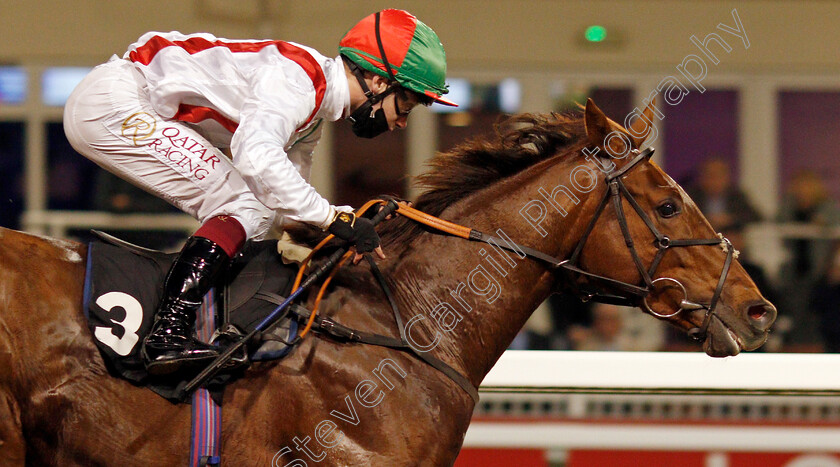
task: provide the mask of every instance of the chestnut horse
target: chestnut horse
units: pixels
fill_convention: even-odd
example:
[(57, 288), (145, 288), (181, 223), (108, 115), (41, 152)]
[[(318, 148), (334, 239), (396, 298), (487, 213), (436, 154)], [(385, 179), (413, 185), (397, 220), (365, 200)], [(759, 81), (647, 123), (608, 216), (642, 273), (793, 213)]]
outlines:
[[(569, 258), (580, 244), (575, 266), (589, 274), (570, 274), (540, 261), (434, 231), (400, 216), (380, 228), (388, 259), (379, 261), (413, 347), (445, 362), (477, 388), (534, 310), (550, 293), (564, 293), (597, 282), (601, 289), (623, 295), (616, 281), (643, 287), (647, 281), (637, 264), (659, 263), (650, 279), (667, 278), (685, 288), (685, 303), (717, 303), (713, 313), (699, 306), (656, 311), (684, 331), (703, 327), (704, 349), (711, 356), (732, 355), (761, 346), (777, 313), (736, 261), (729, 262), (725, 243), (668, 249), (659, 259), (651, 227), (673, 240), (715, 238), (715, 232), (683, 190), (647, 158), (627, 168), (634, 156), (617, 156), (640, 146), (646, 129), (643, 118), (627, 130), (610, 121), (590, 100), (583, 112), (519, 116), (493, 140), (471, 142), (436, 157), (421, 180), (427, 188), (414, 207), (455, 223), (499, 235), (557, 258)], [(0, 229), (0, 465), (185, 466), (189, 450), (190, 406), (172, 404), (151, 392), (108, 375), (81, 312), (86, 246)], [(306, 338), (285, 360), (254, 365), (225, 391), (222, 460), (228, 465), (304, 466), (309, 465), (452, 465), (461, 447), (475, 403), (461, 386), (411, 353), (372, 345), (340, 343), (318, 335)], [(342, 269), (321, 306), (321, 313), (349, 327), (399, 337), (390, 305), (364, 263)], [(627, 193), (617, 203), (624, 213), (618, 214), (612, 202), (593, 220), (609, 189), (606, 172), (626, 169), (620, 177)], [(661, 303), (680, 302), (660, 292)], [(597, 281), (595, 275), (609, 277), (616, 282)], [(636, 260), (627, 245), (633, 239)]]

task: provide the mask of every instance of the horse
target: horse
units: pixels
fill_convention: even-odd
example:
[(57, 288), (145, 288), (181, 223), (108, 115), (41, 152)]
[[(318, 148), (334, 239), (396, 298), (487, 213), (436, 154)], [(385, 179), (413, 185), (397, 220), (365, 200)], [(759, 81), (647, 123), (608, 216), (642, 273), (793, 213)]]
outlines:
[[(610, 120), (589, 100), (584, 108), (564, 113), (518, 115), (497, 128), (496, 137), (465, 142), (451, 151), (436, 155), (420, 179), (426, 188), (413, 207), (451, 222), (487, 232), (547, 257), (576, 260), (550, 265), (508, 245), (471, 242), (397, 216), (379, 228), (387, 259), (377, 260), (405, 327), (400, 331), (387, 298), (363, 262), (338, 271), (319, 313), (347, 326), (394, 337), (404, 332), (415, 353), (359, 343), (343, 343), (318, 335), (306, 337), (284, 360), (255, 364), (225, 390), (223, 407), (222, 460), (231, 465), (305, 466), (310, 465), (453, 465), (460, 450), (476, 401), (454, 380), (416, 356), (420, 353), (436, 357), (477, 388), (536, 308), (552, 293), (603, 292), (605, 297), (623, 297), (685, 331), (696, 331), (706, 353), (719, 358), (761, 346), (777, 313), (734, 258), (726, 240), (680, 245), (680, 239), (717, 238), (713, 229), (683, 190), (639, 149), (652, 129), (651, 106), (627, 129)], [(109, 375), (81, 311), (87, 246), (0, 228), (0, 462), (4, 465), (177, 465), (187, 462), (191, 409)]]

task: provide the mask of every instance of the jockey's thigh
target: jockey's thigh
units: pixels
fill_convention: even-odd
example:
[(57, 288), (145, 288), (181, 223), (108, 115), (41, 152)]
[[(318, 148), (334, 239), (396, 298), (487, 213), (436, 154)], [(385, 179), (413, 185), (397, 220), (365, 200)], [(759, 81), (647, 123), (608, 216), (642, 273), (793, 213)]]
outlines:
[(179, 121), (162, 117), (155, 112), (144, 89), (144, 79), (131, 62), (114, 57), (110, 61), (95, 68), (74, 90), (65, 106), (64, 121), (65, 133), (74, 148), (104, 169), (161, 198), (202, 222), (215, 216), (226, 215), (236, 218), (242, 225), (249, 238), (263, 238), (274, 221), (275, 213), (257, 200), (229, 159), (189, 125)]

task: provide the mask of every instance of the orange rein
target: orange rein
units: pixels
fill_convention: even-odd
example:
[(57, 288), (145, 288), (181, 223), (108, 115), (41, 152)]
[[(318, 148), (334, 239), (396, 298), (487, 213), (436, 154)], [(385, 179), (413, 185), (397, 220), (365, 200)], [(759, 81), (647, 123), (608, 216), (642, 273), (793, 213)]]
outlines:
[(419, 223), (432, 227), (436, 229), (462, 238), (469, 239), (470, 237), (471, 228), (452, 223), (433, 216), (404, 204), (400, 204), (397, 213), (402, 215)]
[[(333, 269), (322, 285), (317, 295), (313, 309), (306, 325), (300, 334), (301, 340), (308, 333), (312, 325), (322, 298), (327, 287), (336, 273), (346, 262), (352, 254), (352, 251), (348, 251), (341, 259)], [(330, 234), (315, 246), (307, 257), (302, 261), (297, 275), (295, 281), (291, 290), (297, 290), (302, 280), (305, 270), (315, 253), (321, 249), (327, 243), (334, 238), (334, 235)], [(366, 202), (358, 211), (356, 215), (362, 215), (372, 206), (376, 204), (384, 205), (387, 201), (377, 199)]]
[[(430, 226), (436, 229), (469, 240), (471, 228), (449, 222), (413, 208), (404, 203), (399, 203), (397, 213), (422, 224)], [(310, 316), (306, 325), (300, 334), (300, 338), (305, 337), (314, 322), (321, 300), (329, 284), (336, 273), (347, 261), (354, 252), (348, 250), (320, 287)], [(315, 246), (308, 256), (301, 263), (292, 290), (296, 290), (301, 282), (305, 271), (314, 254), (332, 239), (334, 235), (330, 234)], [(372, 205), (385, 205), (387, 200), (376, 199), (367, 202), (355, 213), (361, 217)]]

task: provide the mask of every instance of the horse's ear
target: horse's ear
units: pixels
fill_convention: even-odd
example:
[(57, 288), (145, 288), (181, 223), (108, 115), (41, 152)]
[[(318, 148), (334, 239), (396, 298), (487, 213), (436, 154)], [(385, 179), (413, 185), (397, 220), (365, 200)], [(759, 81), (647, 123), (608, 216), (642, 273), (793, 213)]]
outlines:
[(594, 103), (591, 98), (587, 98), (584, 114), (584, 120), (586, 133), (591, 145), (595, 147), (603, 147), (607, 135), (612, 131), (612, 127), (610, 121), (605, 115)]
[(639, 148), (647, 137), (654, 131), (652, 125), (653, 125), (654, 109), (656, 98), (654, 97), (644, 110), (641, 116), (638, 116), (631, 125), (628, 130), (629, 136), (633, 141), (635, 147)]

